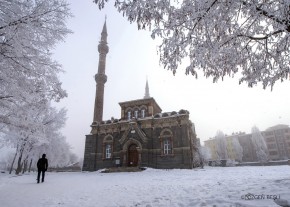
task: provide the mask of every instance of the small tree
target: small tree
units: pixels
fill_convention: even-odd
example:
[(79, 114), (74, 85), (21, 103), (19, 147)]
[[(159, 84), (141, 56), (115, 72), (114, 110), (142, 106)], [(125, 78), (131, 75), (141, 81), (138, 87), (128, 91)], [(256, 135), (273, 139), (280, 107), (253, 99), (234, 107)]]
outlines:
[(232, 142), (233, 146), (233, 148), (235, 155), (236, 161), (242, 162), (243, 154), (243, 149), (239, 142), (237, 137), (234, 137)]
[(265, 140), (257, 126), (253, 126), (252, 129), (252, 137), (251, 139), (254, 147), (255, 153), (256, 151), (257, 158), (259, 162), (264, 163), (268, 161), (269, 160), (268, 151), (268, 149)]
[(216, 145), (216, 151), (218, 159), (219, 160), (226, 160), (228, 159), (227, 146), (227, 145), (224, 133), (221, 131), (217, 131), (215, 139)]
[(202, 160), (203, 163), (205, 164), (209, 163), (208, 162), (211, 158), (211, 154), (210, 149), (207, 148), (209, 147), (201, 146), (200, 147), (200, 152)]

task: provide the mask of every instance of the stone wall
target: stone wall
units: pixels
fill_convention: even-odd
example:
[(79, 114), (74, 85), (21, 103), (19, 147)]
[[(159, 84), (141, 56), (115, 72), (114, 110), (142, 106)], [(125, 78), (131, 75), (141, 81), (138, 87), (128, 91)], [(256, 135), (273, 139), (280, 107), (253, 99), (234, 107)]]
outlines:
[[(116, 160), (120, 160), (119, 166), (127, 167), (127, 158), (128, 154), (127, 151), (130, 144), (137, 144), (139, 151), (138, 151), (140, 159), (138, 166), (141, 167), (148, 167), (165, 169), (180, 168), (187, 168), (191, 169), (193, 165), (192, 160), (193, 148), (191, 145), (192, 139), (196, 139), (195, 133), (189, 132), (192, 128), (191, 122), (189, 120), (187, 115), (181, 122), (179, 117), (148, 120), (122, 123), (116, 123), (108, 124), (104, 127), (94, 128), (95, 132), (100, 132), (93, 135), (87, 135), (86, 138), (85, 153), (83, 170), (88, 171), (92, 171), (106, 168), (117, 167)], [(172, 154), (164, 155), (160, 137), (163, 131), (170, 131), (172, 139), (173, 152)], [(105, 159), (104, 152), (104, 142), (107, 136), (112, 136), (113, 156), (109, 159)], [(121, 129), (119, 131), (115, 129)]]
[(81, 169), (84, 171), (95, 171), (96, 169), (96, 145), (97, 147), (96, 139), (97, 141), (96, 135), (86, 135), (85, 147), (84, 156), (83, 168)]

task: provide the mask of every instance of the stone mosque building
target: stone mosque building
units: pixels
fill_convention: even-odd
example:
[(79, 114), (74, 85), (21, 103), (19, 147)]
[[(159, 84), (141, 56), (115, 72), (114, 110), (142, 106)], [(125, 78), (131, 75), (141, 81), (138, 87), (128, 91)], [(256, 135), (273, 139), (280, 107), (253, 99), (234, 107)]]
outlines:
[(121, 111), (121, 118), (104, 121), (103, 118), (104, 90), (104, 85), (107, 81), (107, 77), (105, 73), (106, 60), (106, 56), (109, 51), (107, 43), (107, 30), (105, 21), (102, 32), (100, 42), (98, 46), (99, 58), (98, 72), (95, 76), (96, 84), (96, 93), (94, 111), (94, 118), (91, 127), (91, 133), (86, 136), (84, 158), (83, 171), (95, 171), (99, 169), (115, 167), (147, 167), (168, 169), (177, 168), (185, 168), (190, 169), (194, 167), (194, 158), (198, 143), (196, 136), (194, 124), (189, 119), (189, 112), (186, 110), (182, 110), (170, 112), (162, 112), (162, 110), (153, 97), (150, 97), (149, 92), (148, 82), (146, 82), (145, 95), (143, 99), (128, 101), (120, 103)]

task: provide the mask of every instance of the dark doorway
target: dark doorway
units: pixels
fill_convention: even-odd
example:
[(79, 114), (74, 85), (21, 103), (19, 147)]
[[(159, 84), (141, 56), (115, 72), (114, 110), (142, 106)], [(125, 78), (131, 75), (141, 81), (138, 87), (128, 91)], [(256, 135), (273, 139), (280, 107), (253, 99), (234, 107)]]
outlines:
[(131, 144), (128, 149), (128, 166), (131, 167), (136, 167), (138, 164), (138, 156), (137, 145), (135, 144)]

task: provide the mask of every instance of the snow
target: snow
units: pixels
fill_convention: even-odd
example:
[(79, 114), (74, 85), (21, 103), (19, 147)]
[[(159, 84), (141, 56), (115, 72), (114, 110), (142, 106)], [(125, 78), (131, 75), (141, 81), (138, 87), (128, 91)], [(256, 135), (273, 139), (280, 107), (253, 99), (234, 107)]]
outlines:
[[(205, 169), (183, 170), (178, 169), (170, 170), (147, 169), (141, 172), (104, 173), (96, 172), (68, 172), (62, 173), (48, 172), (44, 183), (36, 184), (36, 173), (25, 174), (21, 176), (16, 176), (5, 173), (0, 173), (0, 202), (2, 207), (34, 207), (38, 206), (47, 207), (57, 206), (66, 207), (87, 207), (140, 206), (144, 207), (191, 206), (228, 206), (226, 207), (278, 206), (270, 196), (280, 197), (280, 203), (290, 203), (290, 166), (286, 166), (224, 167), (206, 167)], [(256, 199), (250, 200), (241, 199), (248, 193), (254, 194)], [(257, 199), (264, 197), (264, 199)]]

